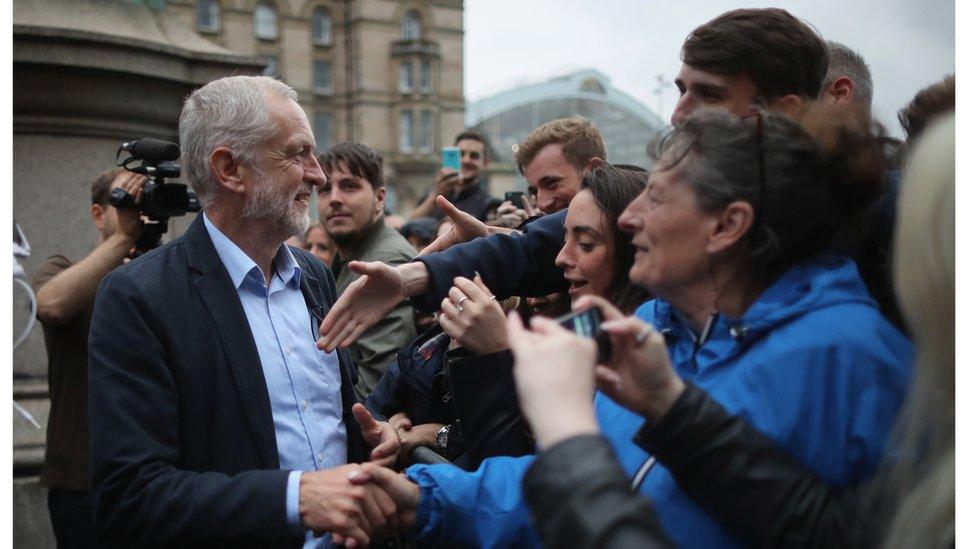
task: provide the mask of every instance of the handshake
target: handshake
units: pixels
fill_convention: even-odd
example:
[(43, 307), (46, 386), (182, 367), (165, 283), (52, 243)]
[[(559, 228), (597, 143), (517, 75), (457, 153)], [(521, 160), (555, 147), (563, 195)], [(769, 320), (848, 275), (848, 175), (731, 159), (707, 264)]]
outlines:
[(349, 547), (367, 547), (372, 537), (411, 527), (414, 523), (420, 495), (419, 487), (404, 476), (385, 467), (394, 463), (400, 447), (398, 437), (388, 423), (375, 421), (362, 404), (355, 404), (352, 410), (367, 443), (372, 447), (371, 462), (363, 464), (350, 464), (321, 471), (306, 472), (301, 475), (299, 486), (299, 514), (302, 526), (318, 536), (330, 531), (334, 545)]

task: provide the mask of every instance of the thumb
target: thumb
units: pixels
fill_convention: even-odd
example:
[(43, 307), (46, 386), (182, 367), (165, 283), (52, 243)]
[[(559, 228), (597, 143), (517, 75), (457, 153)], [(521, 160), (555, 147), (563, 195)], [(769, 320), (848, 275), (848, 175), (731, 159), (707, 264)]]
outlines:
[(364, 275), (370, 275), (376, 273), (382, 264), (378, 265), (376, 264), (380, 262), (373, 262), (351, 261), (348, 265), (349, 269), (357, 274)]
[(455, 207), (453, 204), (441, 195), (437, 199), (437, 204), (446, 215), (456, 224), (462, 224), (468, 221), (471, 216)]
[(361, 431), (366, 432), (374, 430), (378, 426), (378, 422), (373, 417), (367, 408), (362, 403), (355, 403), (352, 408), (352, 412), (356, 420), (360, 427)]

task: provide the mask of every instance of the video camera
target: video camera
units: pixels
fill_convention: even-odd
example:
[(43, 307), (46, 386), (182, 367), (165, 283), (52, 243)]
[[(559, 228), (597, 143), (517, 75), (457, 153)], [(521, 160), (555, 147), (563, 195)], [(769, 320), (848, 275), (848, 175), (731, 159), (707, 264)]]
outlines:
[[(148, 218), (136, 242), (137, 256), (158, 246), (162, 236), (167, 231), (169, 218), (200, 210), (200, 205), (195, 193), (187, 189), (186, 185), (166, 182), (167, 178), (178, 178), (180, 174), (180, 166), (174, 162), (180, 158), (180, 147), (174, 143), (152, 138), (144, 138), (123, 143), (117, 151), (116, 160), (117, 165), (131, 172), (146, 175), (147, 179), (140, 202), (136, 203), (134, 197), (121, 188), (114, 188), (109, 195), (109, 203), (117, 208), (127, 208), (138, 209), (140, 213)], [(129, 157), (120, 161), (123, 151), (129, 152)], [(141, 165), (134, 165), (140, 161)]]

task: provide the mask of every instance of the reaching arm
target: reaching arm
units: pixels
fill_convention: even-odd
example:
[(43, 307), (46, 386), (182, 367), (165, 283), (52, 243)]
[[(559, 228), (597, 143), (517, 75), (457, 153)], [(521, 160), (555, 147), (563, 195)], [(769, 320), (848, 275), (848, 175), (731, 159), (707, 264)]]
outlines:
[[(43, 276), (35, 277), (35, 287), (37, 291), (37, 318), (48, 325), (59, 325), (68, 321), (94, 301), (96, 292), (103, 278), (122, 263), (129, 256), (139, 234), (142, 226), (138, 210), (126, 208), (117, 210), (118, 230), (82, 260), (46, 281)], [(138, 201), (141, 196), (146, 177), (136, 174), (122, 174), (124, 179), (120, 187), (128, 192)], [(99, 206), (105, 209), (112, 206)]]

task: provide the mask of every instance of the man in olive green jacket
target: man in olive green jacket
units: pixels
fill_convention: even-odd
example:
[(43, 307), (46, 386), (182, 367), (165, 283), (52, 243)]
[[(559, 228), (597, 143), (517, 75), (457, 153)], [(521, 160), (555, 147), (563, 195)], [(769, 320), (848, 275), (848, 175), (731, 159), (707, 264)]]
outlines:
[[(395, 230), (384, 225), (384, 202), (386, 190), (382, 174), (382, 157), (363, 144), (342, 143), (331, 148), (318, 159), (327, 177), (327, 183), (319, 189), (318, 210), (321, 221), (336, 244), (337, 250), (331, 266), (340, 295), (360, 275), (348, 268), (351, 261), (379, 261), (395, 266), (411, 261), (417, 251)], [(412, 305), (405, 299), (394, 311), (360, 336), (350, 351), (359, 373), (357, 389), (364, 397), (370, 394), (399, 350), (407, 346), (416, 337)]]

